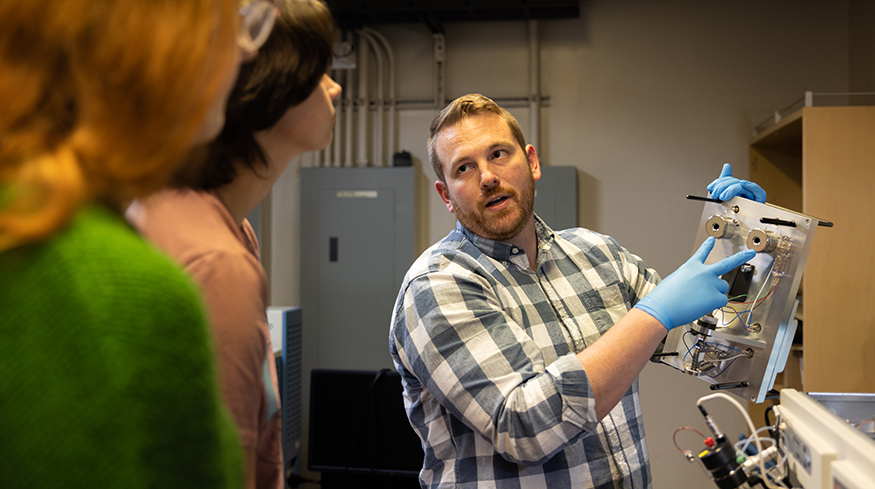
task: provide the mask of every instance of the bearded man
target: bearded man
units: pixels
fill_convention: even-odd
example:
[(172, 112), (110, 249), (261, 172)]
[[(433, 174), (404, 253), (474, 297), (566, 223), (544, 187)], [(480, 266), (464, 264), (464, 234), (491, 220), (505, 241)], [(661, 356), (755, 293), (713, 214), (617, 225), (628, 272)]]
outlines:
[[(419, 483), (426, 488), (648, 488), (652, 485), (638, 393), (638, 375), (667, 332), (727, 304), (727, 283), (718, 277), (754, 257), (754, 251), (741, 252), (713, 265), (703, 265), (713, 246), (713, 237), (706, 240), (692, 258), (661, 282), (657, 273), (611, 238), (583, 228), (554, 231), (533, 213), (535, 182), (542, 176), (535, 147), (526, 145), (518, 122), (504, 109), (483, 95), (471, 94), (452, 101), (432, 122), (428, 155), (438, 177), (434, 188), (458, 221), (456, 230), (424, 252), (407, 272), (395, 305), (389, 340), (394, 365), (401, 375), (408, 418), (422, 441), (425, 455)], [(731, 168), (718, 179), (721, 200), (740, 195), (764, 201), (766, 196), (756, 184), (731, 178)]]

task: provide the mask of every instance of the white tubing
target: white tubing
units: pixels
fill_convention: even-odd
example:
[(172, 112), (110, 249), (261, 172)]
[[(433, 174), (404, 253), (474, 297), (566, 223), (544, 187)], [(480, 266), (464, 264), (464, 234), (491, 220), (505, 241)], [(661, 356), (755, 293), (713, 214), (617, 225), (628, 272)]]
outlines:
[[(733, 404), (742, 414), (747, 424), (751, 434), (757, 447), (757, 452), (761, 454), (763, 450), (757, 431), (746, 409), (742, 407), (740, 403), (726, 393), (719, 392), (714, 394), (708, 395), (701, 398), (696, 402), (698, 407), (705, 401), (717, 398), (722, 398)], [(769, 489), (779, 489), (782, 487), (772, 484), (768, 478), (762, 457), (759, 461), (760, 470), (762, 475), (762, 479)]]
[[(331, 166), (336, 167), (341, 166), (342, 162), (341, 157), (341, 151), (344, 134), (343, 118), (344, 114), (343, 100), (339, 97), (336, 101), (336, 105), (334, 133), (331, 147), (332, 151), (331, 158), (326, 159), (326, 162), (321, 166)], [(344, 81), (340, 78), (344, 70), (334, 70), (333, 75), (337, 83), (344, 85)]]
[(369, 59), (368, 44), (360, 34), (357, 45), (358, 63), (357, 62), (358, 80), (358, 96), (356, 100), (357, 115), (356, 154), (355, 166), (360, 167), (367, 166), (368, 160), (367, 148), (369, 99), (368, 80), (369, 76), (368, 69)]
[(393, 50), (387, 39), (382, 34), (375, 30), (366, 27), (362, 30), (369, 34), (381, 44), (386, 55), (388, 64), (388, 91), (386, 103), (383, 108), (388, 108), (388, 114), (386, 122), (387, 127), (386, 134), (386, 145), (387, 145), (385, 166), (392, 166), (392, 156), (396, 152), (395, 135), (396, 98), (395, 87), (395, 67)]
[(446, 49), (445, 36), (442, 34), (433, 34), (433, 48), (434, 70), (435, 79), (434, 80), (434, 106), (439, 110), (443, 108), (446, 100), (446, 87), (445, 83), (446, 69)]
[(528, 20), (528, 27), (529, 54), (530, 92), (530, 143), (538, 149), (540, 149), (540, 85), (539, 81), (540, 75), (540, 52), (538, 26), (538, 20)]
[(377, 83), (375, 103), (375, 110), (373, 116), (373, 129), (372, 166), (378, 166), (382, 165), (383, 137), (382, 133), (383, 125), (383, 56), (376, 40), (366, 31), (363, 30), (359, 32), (360, 37), (370, 45), (370, 49), (374, 52), (377, 63)]
[[(353, 167), (354, 129), (354, 86), (355, 88), (354, 78), (355, 70), (346, 70), (346, 85), (343, 92), (344, 96), (344, 110), (345, 136), (343, 150), (343, 164), (338, 166), (349, 167)], [(340, 155), (338, 155), (338, 161), (340, 161)]]

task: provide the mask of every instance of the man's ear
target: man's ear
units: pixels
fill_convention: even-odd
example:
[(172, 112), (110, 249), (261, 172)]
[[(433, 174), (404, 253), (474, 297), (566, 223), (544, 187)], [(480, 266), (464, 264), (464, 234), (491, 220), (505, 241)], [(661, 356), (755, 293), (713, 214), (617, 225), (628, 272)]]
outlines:
[(541, 173), (540, 166), (538, 158), (537, 153), (533, 145), (526, 145), (526, 153), (527, 159), (533, 175), (534, 181), (538, 181), (541, 177)]
[(437, 192), (447, 208), (450, 213), (454, 213), (454, 208), (451, 200), (449, 194), (447, 187), (445, 183), (439, 180), (435, 181), (435, 188)]

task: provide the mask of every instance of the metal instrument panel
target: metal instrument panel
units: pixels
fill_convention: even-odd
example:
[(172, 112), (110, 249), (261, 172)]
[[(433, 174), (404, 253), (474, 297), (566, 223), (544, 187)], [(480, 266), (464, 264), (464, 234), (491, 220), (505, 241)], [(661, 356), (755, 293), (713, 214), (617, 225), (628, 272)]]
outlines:
[(749, 248), (758, 252), (737, 275), (729, 294), (730, 303), (712, 313), (717, 320), (716, 328), (711, 334), (707, 346), (718, 353), (705, 360), (710, 370), (690, 369), (692, 355), (707, 355), (692, 348), (699, 337), (691, 331), (691, 324), (669, 331), (663, 352), (677, 352), (677, 356), (661, 356), (660, 361), (712, 384), (712, 389), (727, 388), (729, 392), (756, 403), (763, 402), (773, 386), (777, 373), (783, 371), (796, 329), (795, 311), (798, 303), (796, 297), (814, 233), (821, 220), (772, 205), (737, 197), (729, 201), (705, 203), (694, 246), (694, 252), (707, 237), (714, 236), (717, 242), (705, 263), (710, 264)]

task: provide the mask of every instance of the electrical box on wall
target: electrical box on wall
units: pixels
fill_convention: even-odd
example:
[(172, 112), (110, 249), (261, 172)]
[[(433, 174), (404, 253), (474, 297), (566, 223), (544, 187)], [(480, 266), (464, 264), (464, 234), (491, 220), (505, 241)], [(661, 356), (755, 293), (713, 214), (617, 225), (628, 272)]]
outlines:
[(388, 351), (388, 334), (393, 305), (405, 273), (414, 260), (415, 168), (376, 167), (372, 168), (306, 168), (301, 170), (301, 295), (304, 320), (304, 372), (314, 368), (377, 370), (393, 366)]
[(549, 226), (555, 230), (560, 230), (579, 226), (577, 222), (577, 168), (570, 166), (541, 166), (541, 179), (536, 184), (536, 194), (534, 202), (535, 213)]

